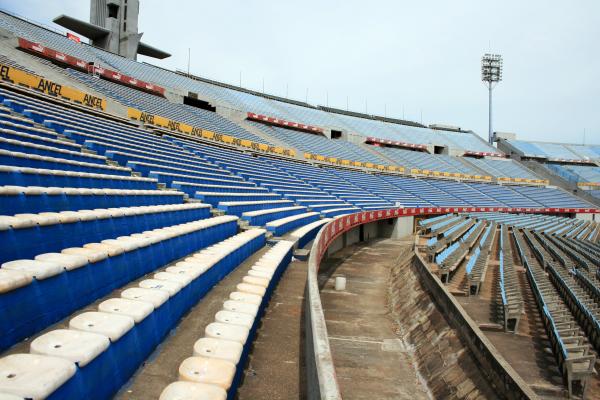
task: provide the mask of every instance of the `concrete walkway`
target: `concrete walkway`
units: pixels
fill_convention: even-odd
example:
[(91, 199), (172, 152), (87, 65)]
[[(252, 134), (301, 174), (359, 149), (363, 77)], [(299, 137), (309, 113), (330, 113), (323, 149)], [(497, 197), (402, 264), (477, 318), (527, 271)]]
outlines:
[[(381, 240), (363, 245), (351, 246), (338, 252), (322, 264), (320, 278), (322, 285), (321, 295), (337, 377), (344, 399), (428, 399), (428, 391), (419, 379), (412, 357), (396, 334), (394, 322), (389, 311), (389, 285), (391, 269), (406, 243), (393, 240)], [(347, 277), (347, 289), (339, 292), (334, 290), (334, 278), (340, 275)]]
[(307, 273), (307, 262), (294, 261), (288, 267), (281, 279), (262, 320), (262, 325), (258, 331), (243, 382), (238, 391), (239, 400), (267, 399), (272, 400), (305, 399), (304, 336), (304, 316), (303, 311), (304, 291)]
[(123, 400), (158, 399), (163, 389), (170, 383), (178, 380), (178, 368), (183, 360), (193, 355), (193, 346), (196, 341), (204, 336), (205, 327), (214, 320), (215, 314), (222, 309), (223, 303), (252, 266), (269, 248), (265, 246), (250, 257), (211, 289), (200, 302), (189, 311), (170, 334), (118, 394), (114, 398)]

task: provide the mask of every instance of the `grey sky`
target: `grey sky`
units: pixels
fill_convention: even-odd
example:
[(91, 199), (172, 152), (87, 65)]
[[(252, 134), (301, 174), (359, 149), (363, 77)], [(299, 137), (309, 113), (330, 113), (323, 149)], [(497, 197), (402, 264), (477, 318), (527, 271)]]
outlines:
[[(191, 73), (237, 85), (242, 72), (242, 86), (261, 91), (264, 78), (265, 92), (285, 96), (287, 84), (290, 98), (304, 100), (308, 87), (308, 102), (325, 105), (328, 93), (329, 105), (345, 109), (347, 96), (351, 110), (369, 113), (400, 117), (420, 121), (422, 109), (424, 123), (446, 123), (472, 129), (487, 138), (487, 92), (480, 80), (480, 56), (490, 49), (504, 56), (504, 81), (494, 90), (494, 130), (515, 132), (523, 139), (581, 143), (586, 129), (586, 143), (600, 143), (600, 1), (513, 0), (495, 1), (470, 0), (452, 1), (310, 1), (223, 0), (210, 2), (187, 0), (141, 0), (140, 27), (145, 42), (173, 53), (172, 57), (163, 61), (149, 60), (168, 69), (187, 69), (187, 48), (191, 48)], [(89, 20), (89, 0), (0, 0), (2, 8), (50, 25), (52, 18), (62, 13)]]

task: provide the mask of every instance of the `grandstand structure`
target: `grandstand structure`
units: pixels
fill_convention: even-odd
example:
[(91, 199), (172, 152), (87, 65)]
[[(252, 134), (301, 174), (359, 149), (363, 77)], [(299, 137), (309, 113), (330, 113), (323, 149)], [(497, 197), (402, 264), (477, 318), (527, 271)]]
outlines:
[[(322, 107), (266, 95), (142, 63), (66, 37), (7, 13), (0, 13), (0, 399), (104, 399), (109, 398), (212, 399), (297, 397), (339, 399), (367, 389), (375, 399), (389, 392), (429, 393), (429, 398), (483, 398), (594, 397), (600, 395), (595, 365), (600, 345), (600, 211), (593, 199), (600, 186), (600, 147), (502, 141), (494, 148), (474, 133)], [(346, 326), (342, 316), (383, 301), (359, 284), (365, 281), (380, 285), (378, 295), (390, 293), (397, 307), (382, 321), (377, 307)], [(329, 289), (339, 270), (354, 278), (344, 294), (361, 300), (343, 302)], [(366, 376), (359, 359), (381, 363), (380, 375)], [(393, 374), (399, 362), (416, 378), (406, 382)], [(385, 338), (368, 339), (383, 327), (390, 328)], [(373, 244), (372, 252), (353, 266), (352, 261)], [(424, 329), (413, 335), (388, 337), (411, 329)], [(357, 337), (365, 338), (361, 345), (343, 346)], [(336, 252), (348, 252), (346, 259), (335, 260)], [(282, 361), (277, 350), (294, 358)], [(440, 360), (427, 359), (426, 354), (439, 354)]]

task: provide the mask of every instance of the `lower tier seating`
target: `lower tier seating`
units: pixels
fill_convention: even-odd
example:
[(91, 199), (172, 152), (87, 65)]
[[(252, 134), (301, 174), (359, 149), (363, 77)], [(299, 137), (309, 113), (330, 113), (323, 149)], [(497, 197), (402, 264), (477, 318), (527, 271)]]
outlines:
[(294, 202), (290, 200), (270, 200), (266, 201), (224, 201), (219, 203), (217, 207), (218, 209), (223, 211), (230, 215), (234, 215), (241, 216), (245, 212), (253, 211), (258, 210), (271, 209), (281, 207), (287, 207), (294, 206)]
[(292, 207), (286, 207), (270, 209), (251, 211), (246, 212), (242, 214), (241, 219), (246, 222), (251, 226), (262, 226), (271, 221), (299, 214), (306, 213), (307, 208), (300, 206), (294, 206)]
[(268, 231), (273, 232), (273, 235), (277, 236), (281, 236), (286, 233), (292, 230), (301, 226), (315, 221), (319, 219), (319, 213), (315, 212), (308, 212), (283, 218), (268, 222), (265, 226)]
[(210, 206), (204, 204), (190, 203), (166, 205), (72, 211), (54, 212), (44, 212), (36, 214), (18, 214), (11, 216), (0, 216), (0, 241), (6, 246), (0, 254), (0, 262), (8, 261), (21, 258), (30, 258), (42, 253), (56, 251), (66, 248), (142, 231), (155, 229), (202, 219), (210, 216)]
[(21, 186), (0, 186), (0, 209), (7, 215), (26, 213), (71, 211), (98, 208), (107, 208), (175, 204), (182, 204), (184, 197), (182, 192), (162, 190), (105, 189), (57, 187)]
[(0, 269), (0, 307), (3, 317), (0, 323), (3, 334), (0, 338), (0, 349), (4, 349), (66, 316), (89, 303), (130, 281), (185, 255), (231, 236), (237, 230), (236, 217), (224, 216), (189, 222), (105, 240), (99, 243), (88, 243), (78, 247), (65, 247), (58, 253), (39, 253), (29, 259), (18, 259), (3, 263)]
[(120, 175), (92, 173), (73, 171), (46, 169), (0, 165), (0, 185), (31, 186), (90, 188), (122, 189), (143, 190), (152, 190), (157, 188), (157, 180), (148, 178)]
[(140, 281), (138, 286), (124, 290), (119, 297), (108, 299), (99, 304), (98, 311), (88, 311), (71, 318), (66, 329), (53, 330), (36, 338), (30, 343), (30, 354), (13, 354), (0, 359), (0, 370), (5, 371), (0, 379), (0, 392), (14, 394), (23, 398), (48, 399), (110, 399), (128, 380), (185, 313), (212, 287), (250, 255), (265, 244), (265, 230), (257, 229), (239, 234), (189, 257), (184, 261), (155, 274), (153, 278)]
[(248, 355), (263, 313), (282, 274), (292, 259), (293, 242), (279, 241), (252, 266), (248, 273), (224, 302), (223, 309), (215, 314), (215, 322), (206, 325), (204, 335), (194, 343), (192, 355), (181, 362), (178, 370), (179, 380), (167, 386), (160, 396), (160, 400), (172, 400), (188, 398), (196, 398), (199, 390), (207, 394), (203, 398), (216, 399), (235, 398), (235, 394), (242, 377)]

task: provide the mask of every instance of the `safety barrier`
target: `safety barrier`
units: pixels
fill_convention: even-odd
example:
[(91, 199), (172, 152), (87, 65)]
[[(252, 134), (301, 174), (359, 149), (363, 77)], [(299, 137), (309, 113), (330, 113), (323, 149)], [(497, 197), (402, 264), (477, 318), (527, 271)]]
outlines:
[(287, 121), (282, 119), (273, 117), (269, 117), (264, 115), (248, 112), (247, 115), (247, 119), (252, 120), (263, 122), (283, 127), (289, 128), (293, 128), (313, 133), (323, 133), (325, 129), (317, 127), (300, 123)]

